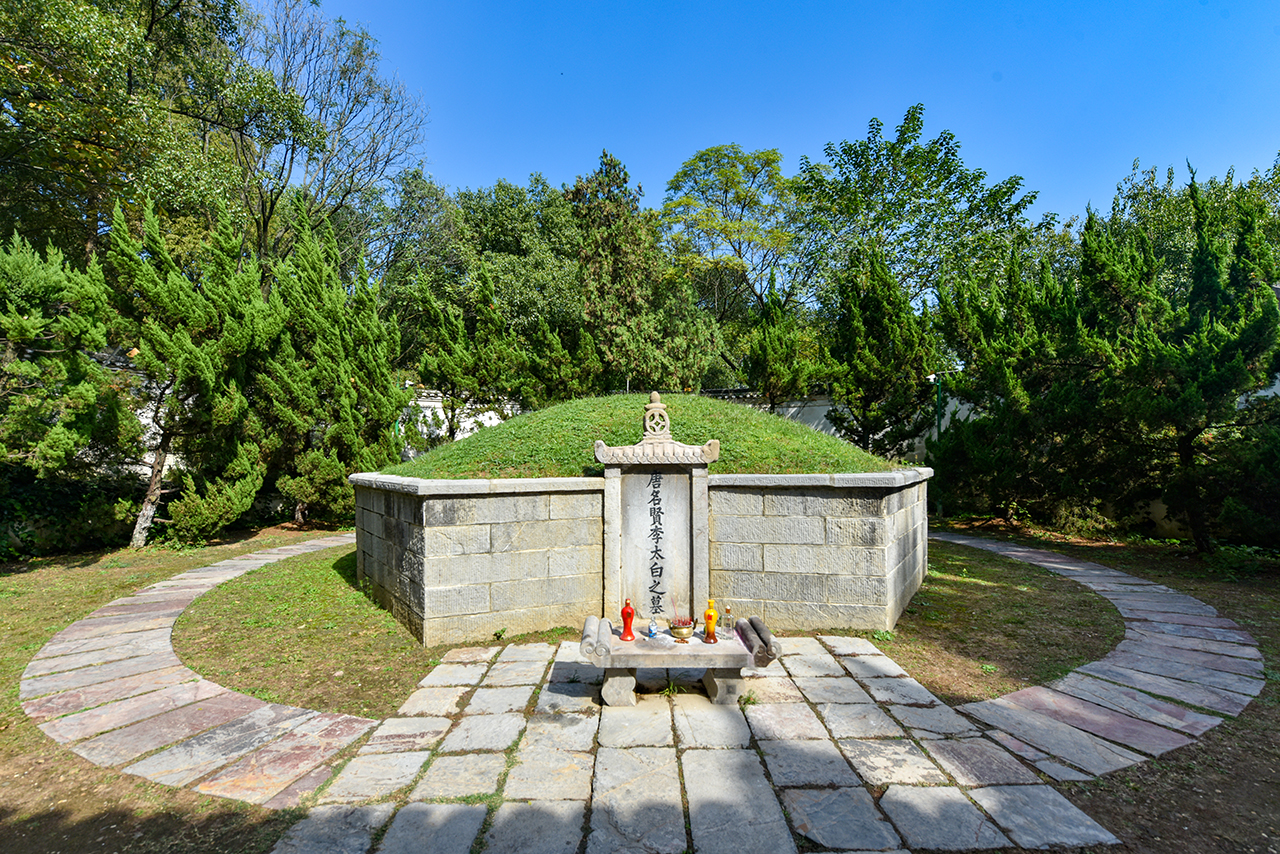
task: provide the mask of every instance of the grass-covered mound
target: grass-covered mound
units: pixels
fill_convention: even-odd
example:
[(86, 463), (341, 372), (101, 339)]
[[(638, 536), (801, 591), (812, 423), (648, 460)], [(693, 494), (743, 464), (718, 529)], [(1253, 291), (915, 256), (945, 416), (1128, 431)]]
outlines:
[[(632, 445), (642, 438), (644, 409), (649, 395), (634, 394), (575, 400), (539, 411), (525, 413), (410, 461), (387, 468), (386, 473), (423, 478), (496, 478), (559, 477), (603, 474), (603, 467), (594, 460), (593, 441), (600, 439), (613, 446)], [(665, 398), (674, 440), (695, 446), (717, 438), (721, 444), (719, 461), (710, 465), (710, 473), (770, 473), (873, 472), (891, 470), (892, 464), (841, 440), (785, 418), (764, 413), (747, 406), (696, 395), (675, 395)]]

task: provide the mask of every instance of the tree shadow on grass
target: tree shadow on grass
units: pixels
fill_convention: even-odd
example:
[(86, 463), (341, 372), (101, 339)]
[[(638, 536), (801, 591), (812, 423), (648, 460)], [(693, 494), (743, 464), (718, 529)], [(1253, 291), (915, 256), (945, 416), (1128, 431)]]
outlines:
[(225, 805), (208, 811), (197, 805), (137, 805), (133, 808), (109, 807), (86, 816), (73, 809), (57, 807), (18, 818), (16, 810), (0, 806), (0, 850), (30, 854), (87, 854), (91, 852), (126, 852), (136, 854), (266, 854), (294, 823), (303, 817), (305, 811), (297, 809), (271, 811), (228, 801)]

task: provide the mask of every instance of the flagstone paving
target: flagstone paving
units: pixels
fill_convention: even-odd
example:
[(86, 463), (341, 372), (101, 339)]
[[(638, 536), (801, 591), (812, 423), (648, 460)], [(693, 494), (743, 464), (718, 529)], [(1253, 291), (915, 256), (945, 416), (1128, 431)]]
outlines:
[(273, 854), (399, 854), (411, 851), (574, 854), (632, 851), (795, 852), (797, 847), (889, 852), (1108, 845), (1118, 841), (1049, 785), (1055, 780), (1084, 780), (1184, 746), (1248, 704), (1264, 685), (1262, 659), (1249, 633), (1192, 597), (1102, 566), (1028, 547), (940, 533), (936, 538), (998, 552), (1072, 578), (1115, 603), (1126, 621), (1126, 638), (1111, 654), (1049, 684), (951, 710), (862, 637), (780, 638), (784, 655), (768, 667), (745, 669), (744, 706), (713, 706), (697, 690), (700, 671), (660, 670), (638, 674), (641, 698), (635, 707), (600, 706), (601, 671), (580, 656), (576, 642), (459, 648), (448, 652), (392, 717), (383, 722), (269, 703), (228, 690), (180, 665), (168, 637), (180, 609), (218, 583), (292, 555), (350, 544), (355, 535), (340, 535), (227, 560), (179, 575), (109, 604), (56, 635), (30, 662), (18, 687), (24, 709), (49, 736), (90, 761), (159, 782), (275, 808), (320, 802), (278, 842)]

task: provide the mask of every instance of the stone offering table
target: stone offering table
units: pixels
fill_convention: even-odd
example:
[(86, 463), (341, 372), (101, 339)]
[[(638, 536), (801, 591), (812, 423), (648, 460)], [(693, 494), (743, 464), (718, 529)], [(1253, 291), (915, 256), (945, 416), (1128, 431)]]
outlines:
[(734, 632), (717, 633), (717, 644), (706, 644), (702, 633), (697, 631), (684, 643), (679, 642), (668, 629), (663, 629), (653, 638), (638, 633), (633, 641), (623, 642), (609, 620), (590, 616), (585, 620), (580, 649), (587, 658), (605, 671), (602, 699), (607, 706), (636, 705), (636, 672), (638, 668), (660, 668), (705, 669), (703, 683), (713, 704), (735, 704), (742, 693), (743, 686), (742, 667), (764, 667), (781, 655), (780, 647), (758, 617), (738, 620)]

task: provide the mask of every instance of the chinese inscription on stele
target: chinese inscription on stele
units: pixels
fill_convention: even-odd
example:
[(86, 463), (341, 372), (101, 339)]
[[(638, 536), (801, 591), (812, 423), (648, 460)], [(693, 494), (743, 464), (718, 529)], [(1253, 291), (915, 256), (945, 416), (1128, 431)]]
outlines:
[(650, 475), (648, 485), (651, 490), (649, 500), (649, 514), (651, 521), (649, 536), (652, 543), (649, 559), (649, 568), (650, 584), (649, 588), (650, 604), (649, 615), (656, 617), (662, 613), (666, 592), (664, 588), (664, 573), (662, 547), (663, 534), (662, 519), (663, 514), (661, 485), (663, 475), (659, 472), (655, 472)]

